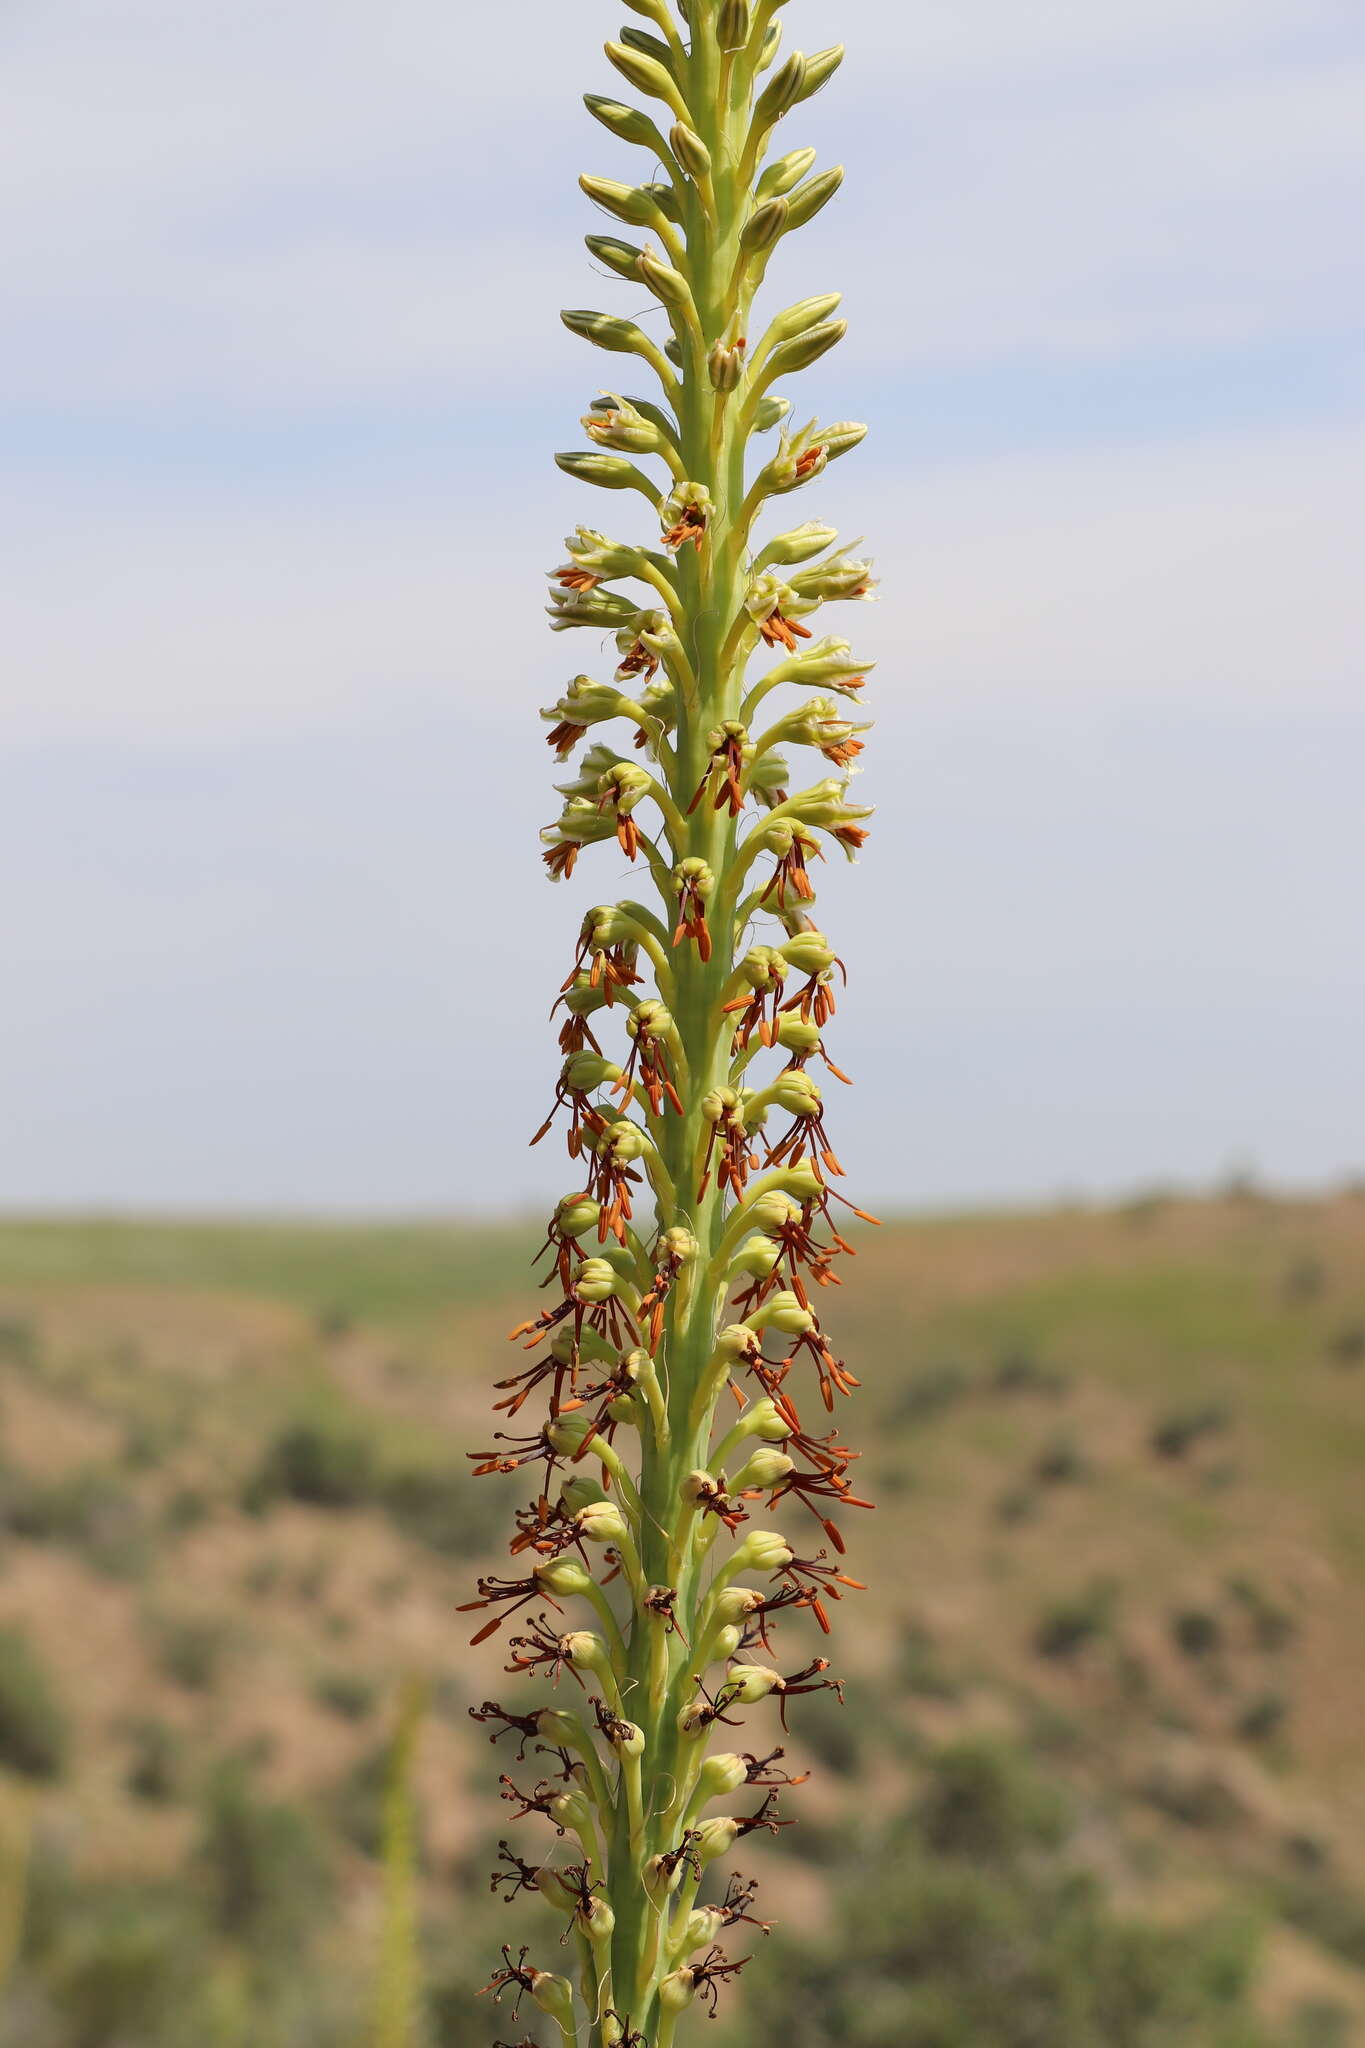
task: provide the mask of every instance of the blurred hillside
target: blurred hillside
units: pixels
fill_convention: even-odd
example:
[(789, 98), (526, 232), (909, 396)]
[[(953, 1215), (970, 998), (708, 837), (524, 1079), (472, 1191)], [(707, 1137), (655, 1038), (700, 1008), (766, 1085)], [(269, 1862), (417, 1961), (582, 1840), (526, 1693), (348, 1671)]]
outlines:
[[(1347, 2048), (1365, 2035), (1365, 1195), (1292, 1203), (1243, 1191), (1218, 1200), (895, 1224), (867, 1235), (829, 1316), (864, 1387), (846, 1418), (877, 1513), (850, 1518), (850, 1564), (871, 1588), (842, 1602), (834, 1641), (850, 1696), (797, 1701), (790, 1755), (814, 1777), (785, 1807), (803, 1822), (738, 1858), (762, 1882), (744, 1987), (768, 2037), (802, 2048)], [(472, 1652), (456, 1605), (520, 1499), (514, 1482), (468, 1479), (463, 1454), (487, 1440), (490, 1381), (506, 1370), (505, 1331), (526, 1312), (529, 1230), (11, 1222), (0, 1224), (0, 2048), (369, 2048), (380, 1937), (379, 1828), (386, 1745), (404, 1675), (430, 1682), (418, 1755), (428, 2048), (467, 2048), (528, 2031), (470, 1998), (509, 1937), (553, 1967), (560, 1926), (539, 1902), (507, 1911), (489, 1899), (501, 1767), (467, 1710), (507, 1686), (496, 1640)], [(713, 2039), (752, 2043), (733, 1996)], [(783, 1647), (799, 1663), (812, 1653), (799, 1621)]]

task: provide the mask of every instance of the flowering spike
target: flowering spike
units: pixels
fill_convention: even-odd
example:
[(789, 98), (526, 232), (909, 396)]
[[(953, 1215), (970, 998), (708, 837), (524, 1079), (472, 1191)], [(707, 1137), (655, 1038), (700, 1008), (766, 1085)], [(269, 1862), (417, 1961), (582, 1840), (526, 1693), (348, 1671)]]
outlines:
[[(583, 192), (639, 238), (589, 234), (597, 274), (633, 286), (623, 313), (569, 310), (571, 332), (654, 373), (656, 395), (599, 392), (582, 417), (588, 448), (555, 457), (569, 476), (646, 499), (651, 511), (622, 539), (579, 525), (549, 578), (552, 629), (586, 628), (613, 653), (605, 675), (574, 675), (545, 712), (564, 810), (542, 833), (544, 863), (557, 880), (604, 846), (631, 894), (588, 910), (555, 1005), (561, 1062), (541, 1140), (563, 1110), (573, 1183), (554, 1209), (538, 1258), (547, 1305), (513, 1335), (534, 1355), (498, 1382), (493, 1448), (473, 1455), (477, 1473), (519, 1475), (509, 1576), (479, 1579), (476, 1643), (500, 1637), (508, 1671), (540, 1681), (539, 1703), (471, 1709), (525, 1769), (499, 1782), (516, 1818), (550, 1823), (552, 1863), (503, 1841), (491, 1887), (510, 1902), (538, 1893), (561, 1917), (559, 1946), (575, 1945), (578, 1987), (505, 1948), (487, 1994), (536, 2004), (575, 2048), (669, 2048), (687, 2011), (709, 2012), (745, 1962), (720, 1945), (726, 1929), (768, 1930), (751, 1912), (755, 1883), (732, 1873), (709, 1906), (698, 1902), (710, 1866), (742, 1840), (791, 1825), (776, 1801), (808, 1774), (781, 1769), (785, 1749), (728, 1750), (725, 1733), (840, 1685), (813, 1646), (831, 1634), (835, 1605), (863, 1583), (843, 1567), (845, 1510), (868, 1508), (849, 1475), (856, 1453), (816, 1420), (857, 1386), (813, 1306), (851, 1246), (833, 1220), (843, 1172), (812, 1063), (846, 1084), (826, 1042), (844, 966), (813, 917), (816, 865), (832, 846), (856, 855), (870, 812), (849, 799), (869, 723), (854, 712), (871, 665), (814, 622), (822, 607), (872, 596), (871, 564), (819, 519), (760, 521), (864, 438), (858, 423), (797, 424), (785, 384), (843, 338), (837, 291), (818, 292), (755, 320), (754, 304), (773, 248), (833, 200), (843, 177), (801, 146), (768, 158), (783, 123), (838, 67), (843, 49), (781, 54), (776, 0), (626, 0), (649, 27), (626, 26), (605, 56), (648, 108), (590, 93), (587, 110), (614, 138), (648, 150), (657, 183), (583, 175)], [(809, 1631), (806, 1652), (773, 1662), (773, 1637), (788, 1620)], [(755, 1519), (794, 1510), (793, 1538)], [(797, 1555), (798, 1526), (821, 1546)], [(706, 1811), (738, 1794), (739, 1812)]]

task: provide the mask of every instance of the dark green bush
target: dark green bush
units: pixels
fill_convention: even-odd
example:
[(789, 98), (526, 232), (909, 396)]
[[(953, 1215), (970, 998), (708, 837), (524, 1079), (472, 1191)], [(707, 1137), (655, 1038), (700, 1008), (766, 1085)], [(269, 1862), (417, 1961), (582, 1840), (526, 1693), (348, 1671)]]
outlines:
[(254, 1504), (267, 1505), (274, 1499), (287, 1498), (311, 1506), (337, 1511), (357, 1508), (373, 1498), (376, 1482), (376, 1466), (372, 1442), (356, 1428), (333, 1418), (296, 1421), (279, 1432), (269, 1446), (249, 1490)]
[(929, 1759), (929, 1778), (911, 1814), (916, 1829), (930, 1849), (941, 1854), (1001, 1863), (1039, 1846), (1056, 1847), (1067, 1833), (1066, 1804), (1056, 1786), (1042, 1777), (1018, 1747), (995, 1738), (972, 1736), (936, 1750)]
[(1175, 1611), (1170, 1617), (1169, 1628), (1172, 1640), (1182, 1654), (1194, 1658), (1211, 1656), (1221, 1649), (1223, 1642), (1223, 1628), (1218, 1616), (1209, 1609), (1189, 1607)]
[(1197, 1443), (1226, 1431), (1231, 1423), (1227, 1408), (1218, 1404), (1202, 1404), (1173, 1410), (1159, 1418), (1153, 1427), (1150, 1438), (1151, 1449), (1158, 1455), (1171, 1460), (1183, 1458)]
[(1096, 1580), (1083, 1590), (1053, 1603), (1044, 1610), (1034, 1631), (1034, 1647), (1040, 1655), (1053, 1659), (1065, 1659), (1075, 1655), (1088, 1645), (1107, 1636), (1111, 1629), (1118, 1591), (1112, 1581)]
[(212, 1924), (221, 1934), (268, 1953), (290, 1951), (312, 1931), (331, 1903), (332, 1885), (328, 1862), (316, 1827), (294, 1806), (259, 1799), (252, 1789), (247, 1771), (241, 1763), (230, 1759), (216, 1770), (207, 1790), (194, 1865), (205, 1891)]
[(49, 1679), (25, 1634), (11, 1627), (0, 1629), (0, 1766), (34, 1780), (57, 1778), (64, 1766), (69, 1745), (66, 1721)]
[(364, 1674), (352, 1671), (337, 1670), (322, 1674), (315, 1683), (314, 1694), (319, 1702), (340, 1718), (351, 1721), (364, 1720), (372, 1713), (377, 1702), (379, 1688), (376, 1681)]

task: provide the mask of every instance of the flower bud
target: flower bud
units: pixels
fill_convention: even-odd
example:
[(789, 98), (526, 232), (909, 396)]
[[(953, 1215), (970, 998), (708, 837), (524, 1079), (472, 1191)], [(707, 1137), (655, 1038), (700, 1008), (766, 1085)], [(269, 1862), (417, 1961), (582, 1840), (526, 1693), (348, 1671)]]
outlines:
[(823, 934), (816, 931), (803, 931), (792, 935), (783, 943), (780, 950), (788, 963), (799, 972), (809, 975), (827, 972), (835, 965), (836, 958)]
[(726, 1680), (726, 1691), (737, 1704), (756, 1704), (774, 1692), (782, 1690), (784, 1682), (780, 1674), (770, 1668), (754, 1665), (731, 1667)]
[(739, 1834), (739, 1822), (732, 1817), (710, 1819), (701, 1823), (698, 1832), (700, 1838), (696, 1845), (699, 1858), (704, 1864), (728, 1854)]
[(732, 1491), (739, 1492), (751, 1489), (770, 1490), (795, 1469), (794, 1460), (771, 1446), (765, 1446), (754, 1451), (749, 1460), (729, 1482)]
[(648, 147), (655, 143), (657, 133), (653, 124), (643, 111), (596, 94), (588, 93), (583, 96), (585, 105), (590, 113), (615, 136), (628, 142)]
[(629, 1538), (628, 1526), (620, 1508), (610, 1501), (604, 1499), (584, 1505), (575, 1516), (575, 1526), (578, 1533), (585, 1541), (596, 1543), (621, 1543)]
[[(585, 1260), (576, 1275), (572, 1292), (575, 1299), (588, 1304), (599, 1304), (618, 1296), (621, 1277), (606, 1258), (599, 1256)], [(573, 1418), (557, 1418), (555, 1427), (566, 1424)]]
[(799, 1216), (799, 1207), (787, 1193), (779, 1189), (771, 1189), (743, 1203), (742, 1213), (746, 1221), (752, 1223), (757, 1229), (766, 1233), (778, 1230)]
[(709, 175), (711, 168), (710, 153), (701, 137), (686, 123), (679, 121), (670, 130), (668, 140), (675, 159), (685, 174), (695, 182)]
[(685, 1954), (694, 1954), (699, 1950), (710, 1949), (726, 1925), (723, 1915), (717, 1907), (709, 1906), (695, 1909), (690, 1913), (679, 1942), (679, 1949)]
[(828, 457), (832, 460), (860, 444), (866, 436), (867, 430), (865, 424), (852, 422), (840, 422), (823, 429), (823, 437)]
[(566, 1236), (579, 1237), (596, 1228), (600, 1215), (600, 1204), (587, 1195), (580, 1193), (563, 1197), (556, 1207), (556, 1226)]
[[(595, 1431), (591, 1416), (579, 1409), (552, 1417), (545, 1425), (546, 1439), (559, 1456), (574, 1456)], [(601, 1266), (613, 1281), (616, 1277), (614, 1271), (603, 1259), (584, 1261), (584, 1265)]]
[(735, 1625), (727, 1625), (718, 1629), (714, 1641), (714, 1653), (718, 1660), (727, 1660), (737, 1652), (743, 1640), (743, 1631)]
[(734, 1753), (714, 1753), (706, 1758), (700, 1767), (697, 1784), (698, 1794), (704, 1800), (727, 1795), (747, 1783), (747, 1764), (745, 1758)]
[(834, 166), (797, 187), (790, 195), (788, 225), (791, 231), (805, 225), (817, 215), (841, 187), (844, 175), (843, 166)]
[(607, 1733), (607, 1739), (614, 1751), (618, 1754), (634, 1758), (643, 1754), (645, 1747), (645, 1737), (643, 1731), (637, 1724), (623, 1720), (613, 1720)]
[(818, 360), (841, 340), (847, 332), (847, 322), (843, 320), (829, 320), (815, 325), (802, 334), (782, 344), (771, 352), (764, 367), (763, 376), (769, 382), (808, 367)]
[[(684, 1226), (672, 1226), (662, 1234), (661, 1248), (666, 1256), (679, 1266), (689, 1264), (699, 1256), (700, 1245), (694, 1234)], [(640, 1356), (648, 1354), (634, 1354)]]
[[(774, 317), (769, 325), (765, 338), (773, 346), (795, 338), (811, 327), (828, 319), (836, 312), (843, 296), (835, 291), (810, 297), (793, 305)], [(786, 201), (772, 203), (786, 205)]]
[(802, 148), (789, 153), (771, 163), (764, 172), (757, 185), (755, 195), (758, 203), (790, 192), (810, 170), (816, 161), (817, 151), (813, 148)]
[(541, 1559), (533, 1566), (531, 1575), (543, 1591), (552, 1597), (561, 1598), (582, 1596), (593, 1587), (594, 1582), (581, 1565), (572, 1559), (564, 1558)]
[(784, 1334), (796, 1335), (810, 1332), (815, 1326), (815, 1317), (793, 1292), (784, 1290), (770, 1296), (757, 1308), (749, 1319), (752, 1327), (757, 1330), (775, 1329)]
[(632, 279), (638, 275), (636, 266), (643, 252), (638, 246), (609, 236), (590, 234), (584, 238), (590, 253), (615, 273), (623, 278)]
[(751, 255), (771, 248), (786, 228), (790, 203), (784, 198), (778, 197), (766, 201), (751, 214), (740, 235), (740, 249), (744, 254)]
[(779, 1073), (768, 1092), (777, 1107), (795, 1116), (819, 1116), (823, 1105), (821, 1091), (808, 1074), (800, 1069)]
[(574, 1668), (594, 1672), (610, 1669), (610, 1657), (604, 1640), (591, 1630), (570, 1631), (560, 1638), (561, 1646)]
[(577, 1896), (563, 1880), (558, 1872), (552, 1866), (542, 1866), (536, 1872), (535, 1880), (537, 1888), (545, 1899), (556, 1909), (565, 1910), (576, 1906)]
[(593, 451), (568, 451), (555, 453), (554, 462), (563, 472), (581, 481), (609, 489), (640, 487), (652, 498), (655, 492), (647, 477), (624, 457)]
[(750, 1405), (741, 1418), (739, 1426), (747, 1436), (756, 1437), (766, 1443), (784, 1443), (791, 1434), (791, 1426), (771, 1398), (765, 1395)]
[(763, 1596), (756, 1588), (741, 1586), (728, 1586), (712, 1596), (714, 1615), (727, 1627), (732, 1627), (750, 1618), (762, 1604)]
[(736, 347), (728, 347), (717, 341), (708, 355), (708, 371), (713, 389), (723, 392), (735, 390), (743, 373), (744, 361), (743, 352)]
[[(735, 1574), (746, 1571), (770, 1572), (779, 1570), (792, 1561), (793, 1553), (785, 1538), (776, 1530), (750, 1530), (732, 1554), (729, 1566)], [(744, 1589), (732, 1588), (736, 1592)]]
[[(624, 42), (607, 42), (605, 49), (608, 59), (623, 77), (638, 90), (651, 97), (671, 101), (677, 98), (677, 87), (669, 69), (658, 58)], [(628, 30), (624, 33), (635, 43), (636, 32)]]
[(532, 1999), (541, 2009), (571, 2025), (574, 2019), (573, 1994), (572, 1986), (567, 1978), (550, 1973), (535, 1971), (533, 1975)]
[(645, 333), (633, 322), (595, 311), (583, 309), (565, 309), (560, 316), (563, 324), (572, 332), (610, 352), (645, 354), (653, 347)]
[(790, 413), (792, 403), (783, 397), (775, 396), (763, 396), (755, 410), (754, 419), (755, 432), (764, 433), (769, 431)]
[(839, 44), (810, 55), (807, 59), (805, 79), (799, 98), (805, 100), (821, 89), (842, 62), (845, 54), (844, 46)]
[(783, 1256), (783, 1247), (768, 1236), (755, 1234), (743, 1240), (733, 1256), (729, 1268), (729, 1277), (732, 1282), (743, 1275), (765, 1279), (776, 1270)]
[(610, 1940), (615, 1928), (615, 1913), (606, 1897), (594, 1894), (585, 1901), (580, 1898), (576, 1910), (576, 1919), (593, 1943), (601, 1944)]
[(606, 1501), (607, 1496), (600, 1484), (589, 1475), (577, 1470), (566, 1478), (560, 1490), (559, 1503), (566, 1512), (575, 1516), (584, 1509)]
[(656, 1854), (648, 1859), (641, 1872), (641, 1881), (647, 1897), (657, 1905), (668, 1898), (680, 1882), (684, 1866), (681, 1862), (665, 1860), (664, 1856)]
[(747, 44), (751, 23), (749, 0), (722, 0), (716, 24), (716, 36), (719, 49), (724, 52), (733, 52), (741, 49)]
[(801, 98), (806, 76), (807, 60), (798, 50), (792, 54), (772, 77), (755, 104), (753, 118), (753, 131), (761, 135), (773, 126)]
[(692, 2004), (697, 1994), (697, 1983), (691, 1969), (684, 1967), (668, 1974), (660, 1982), (658, 1988), (659, 2004), (663, 2011), (676, 2013), (684, 2010)]
[(580, 187), (590, 199), (616, 218), (635, 225), (657, 225), (662, 211), (654, 188), (631, 186), (620, 181), (586, 174), (579, 177)]
[(655, 296), (665, 306), (682, 307), (692, 304), (692, 293), (686, 278), (677, 270), (667, 264), (651, 250), (647, 249), (640, 255), (636, 266), (637, 274)]
[[(810, 521), (770, 541), (763, 550), (763, 559), (769, 564), (777, 566), (792, 566), (806, 562), (832, 544), (838, 538), (836, 529), (817, 521)], [(818, 304), (822, 301), (809, 301), (808, 304)]]

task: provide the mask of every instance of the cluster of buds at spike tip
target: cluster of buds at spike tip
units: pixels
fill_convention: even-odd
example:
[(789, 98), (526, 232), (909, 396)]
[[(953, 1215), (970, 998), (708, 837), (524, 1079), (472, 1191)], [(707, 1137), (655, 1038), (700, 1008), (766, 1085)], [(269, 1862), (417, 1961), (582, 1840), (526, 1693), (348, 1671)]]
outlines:
[[(831, 844), (856, 855), (871, 813), (850, 797), (870, 726), (861, 711), (870, 664), (816, 615), (874, 594), (871, 562), (816, 517), (794, 526), (781, 503), (862, 441), (862, 425), (795, 421), (787, 383), (842, 338), (837, 291), (754, 314), (772, 252), (834, 199), (843, 174), (776, 142), (785, 120), (834, 72), (842, 51), (782, 51), (778, 0), (626, 0), (648, 27), (626, 26), (606, 57), (643, 105), (593, 93), (587, 109), (611, 136), (642, 151), (643, 178), (585, 175), (581, 186), (611, 227), (586, 238), (598, 272), (631, 288), (624, 312), (568, 310), (564, 326), (605, 353), (636, 359), (649, 393), (602, 390), (583, 412), (586, 447), (555, 458), (568, 477), (647, 502), (635, 529), (574, 525), (549, 576), (550, 626), (595, 637), (605, 672), (573, 674), (544, 711), (562, 810), (542, 834), (544, 864), (557, 881), (601, 848), (629, 889), (583, 915), (553, 1006), (560, 1060), (539, 1142), (560, 1118), (573, 1174), (545, 1229), (541, 1310), (512, 1334), (531, 1356), (497, 1384), (498, 1427), (474, 1471), (515, 1479), (507, 1576), (485, 1575), (466, 1604), (475, 1643), (498, 1641), (506, 1673), (541, 1686), (539, 1698), (471, 1709), (514, 1773), (499, 1782), (515, 1821), (490, 1882), (499, 1898), (549, 1904), (574, 1973), (545, 1972), (509, 1946), (485, 1991), (493, 2001), (534, 2005), (575, 2048), (670, 2048), (688, 2012), (711, 2013), (748, 1958), (739, 1941), (768, 1932), (753, 1910), (756, 1881), (729, 1866), (738, 1846), (792, 1824), (778, 1801), (808, 1773), (784, 1767), (785, 1745), (740, 1749), (737, 1731), (769, 1714), (798, 1740), (803, 1696), (842, 1688), (820, 1653), (837, 1603), (862, 1585), (844, 1566), (846, 1511), (865, 1508), (833, 1411), (858, 1384), (816, 1308), (854, 1248), (838, 1212), (874, 1223), (844, 1195), (825, 1082), (848, 1083), (828, 1043), (844, 964), (815, 917), (815, 875)], [(787, 1627), (814, 1632), (789, 1653)]]

